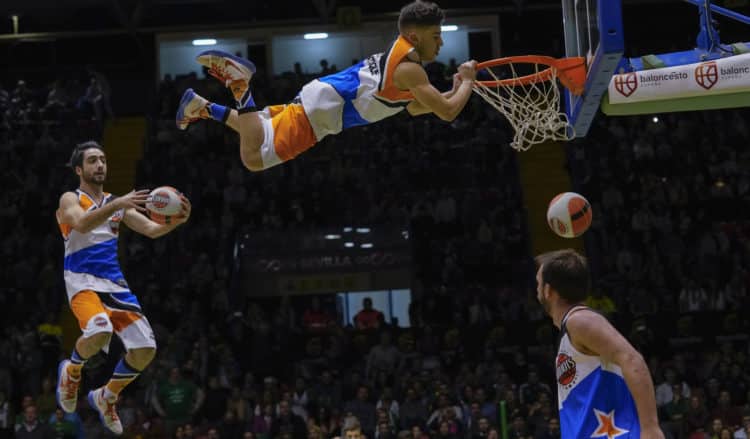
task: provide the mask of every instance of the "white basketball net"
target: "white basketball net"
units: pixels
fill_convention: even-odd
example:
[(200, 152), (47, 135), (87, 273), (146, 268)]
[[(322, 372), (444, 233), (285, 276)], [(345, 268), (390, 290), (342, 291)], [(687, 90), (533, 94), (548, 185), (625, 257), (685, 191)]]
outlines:
[[(547, 141), (564, 141), (571, 140), (574, 136), (574, 131), (565, 113), (559, 111), (560, 105), (560, 95), (556, 72), (554, 68), (550, 66), (552, 70), (550, 79), (527, 84), (499, 85), (488, 86), (476, 81), (472, 90), (506, 117), (514, 131), (514, 136), (510, 146), (519, 151), (526, 151), (533, 145)], [(511, 79), (519, 77), (512, 63), (502, 66), (511, 73)], [(490, 67), (484, 70), (489, 73), (495, 81), (509, 78), (498, 78)], [(535, 72), (540, 73), (540, 64), (534, 64)], [(543, 69), (548, 68), (542, 64)]]

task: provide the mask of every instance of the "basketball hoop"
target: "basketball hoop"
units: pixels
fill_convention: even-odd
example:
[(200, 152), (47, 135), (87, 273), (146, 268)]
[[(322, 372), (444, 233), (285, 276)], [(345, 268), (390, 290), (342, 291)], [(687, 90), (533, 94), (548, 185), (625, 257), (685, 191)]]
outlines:
[(551, 140), (571, 140), (575, 134), (566, 114), (560, 111), (560, 92), (557, 81), (577, 96), (583, 93), (586, 77), (585, 59), (580, 57), (558, 59), (546, 56), (528, 55), (501, 58), (477, 64), (478, 75), (489, 76), (492, 79), (475, 81), (473, 90), (507, 118), (514, 130), (514, 136), (511, 147), (519, 151), (527, 151), (532, 145)]

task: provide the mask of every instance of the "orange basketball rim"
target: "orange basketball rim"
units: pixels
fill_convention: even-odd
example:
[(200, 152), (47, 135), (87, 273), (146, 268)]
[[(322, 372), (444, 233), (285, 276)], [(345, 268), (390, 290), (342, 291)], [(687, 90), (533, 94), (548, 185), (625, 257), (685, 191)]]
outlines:
[(560, 104), (561, 98), (559, 83), (576, 95), (580, 95), (585, 91), (586, 73), (585, 59), (580, 57), (556, 59), (552, 57), (539, 55), (526, 55), (495, 59), (476, 65), (480, 79), (475, 81), (473, 90), (507, 119), (514, 131), (510, 147), (520, 151), (526, 151), (533, 145), (549, 141), (567, 141), (575, 137), (574, 129)]
[(560, 83), (576, 95), (581, 95), (584, 90), (586, 78), (586, 66), (584, 57), (555, 58), (542, 55), (523, 55), (495, 59), (477, 64), (477, 71), (503, 66), (509, 66), (521, 64), (531, 64), (547, 67), (528, 75), (498, 80), (475, 81), (479, 84), (488, 87), (510, 87), (527, 85), (552, 80), (556, 76)]

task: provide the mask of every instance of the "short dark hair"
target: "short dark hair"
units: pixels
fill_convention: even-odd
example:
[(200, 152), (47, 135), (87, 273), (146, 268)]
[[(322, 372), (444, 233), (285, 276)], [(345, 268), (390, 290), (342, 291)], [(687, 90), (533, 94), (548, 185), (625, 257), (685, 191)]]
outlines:
[(405, 27), (412, 25), (421, 26), (425, 26), (440, 25), (443, 21), (445, 17), (444, 11), (435, 3), (427, 1), (416, 0), (406, 5), (401, 9), (399, 17), (398, 25), (400, 32)]
[(98, 142), (91, 140), (78, 144), (74, 148), (69, 161), (68, 166), (75, 170), (76, 167), (82, 167), (83, 161), (84, 152), (89, 149), (94, 148), (98, 149), (104, 153), (104, 149)]
[(586, 258), (572, 249), (565, 249), (545, 253), (540, 255), (535, 258), (538, 267), (542, 266), (541, 279), (542, 282), (548, 284), (557, 291), (562, 298), (567, 302), (571, 304), (582, 302), (588, 295), (590, 287), (590, 282)]

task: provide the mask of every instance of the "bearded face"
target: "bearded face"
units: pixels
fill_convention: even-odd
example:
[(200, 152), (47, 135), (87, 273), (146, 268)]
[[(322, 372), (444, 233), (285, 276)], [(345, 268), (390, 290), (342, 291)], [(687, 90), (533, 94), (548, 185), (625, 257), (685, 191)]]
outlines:
[(107, 170), (106, 157), (103, 151), (97, 148), (90, 148), (83, 152), (82, 166), (77, 167), (77, 172), (82, 181), (90, 185), (102, 185), (106, 179)]
[(545, 284), (542, 279), (542, 268), (541, 265), (536, 274), (537, 292), (537, 299), (544, 309), (545, 313), (550, 314), (550, 304), (546, 294), (545, 293)]

